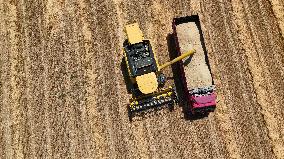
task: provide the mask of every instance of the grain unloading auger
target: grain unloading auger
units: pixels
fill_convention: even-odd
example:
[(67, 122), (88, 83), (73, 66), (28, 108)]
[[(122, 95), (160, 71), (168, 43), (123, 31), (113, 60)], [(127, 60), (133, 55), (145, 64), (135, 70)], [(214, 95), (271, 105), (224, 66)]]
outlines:
[(188, 56), (194, 54), (195, 50), (192, 50), (185, 53), (169, 62), (165, 63), (166, 64), (160, 66), (157, 61), (156, 56), (152, 49), (151, 44), (149, 40), (144, 39), (142, 32), (139, 27), (140, 26), (136, 23), (125, 26), (125, 31), (127, 36), (127, 40), (123, 43), (124, 51), (124, 56), (128, 71), (129, 76), (133, 87), (131, 89), (132, 94), (132, 98), (129, 105), (129, 112), (130, 118), (134, 112), (138, 112), (152, 108), (156, 108), (163, 105), (167, 104), (171, 106), (177, 101), (177, 95), (174, 87), (164, 88), (165, 78), (161, 71), (164, 68), (174, 63), (179, 61)]

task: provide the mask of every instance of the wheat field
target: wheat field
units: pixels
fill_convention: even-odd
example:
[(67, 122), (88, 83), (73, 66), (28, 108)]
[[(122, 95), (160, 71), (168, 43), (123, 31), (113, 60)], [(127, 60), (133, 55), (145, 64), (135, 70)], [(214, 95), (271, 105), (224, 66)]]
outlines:
[[(284, 158), (284, 27), (284, 1), (278, 0), (136, 0), (0, 0), (0, 158), (170, 158)], [(186, 120), (181, 107), (176, 105), (173, 112), (166, 109), (151, 113), (145, 117), (129, 122), (127, 105), (131, 96), (127, 91), (121, 69), (122, 53), (122, 44), (126, 37), (123, 30), (125, 25), (134, 22), (138, 22), (146, 38), (151, 39), (160, 64), (169, 60), (169, 38), (172, 32), (172, 18), (198, 14), (200, 18), (212, 74), (217, 90), (217, 109), (207, 117), (196, 120)], [(164, 71), (169, 78), (173, 76), (171, 66)], [(173, 82), (170, 78), (169, 83)]]

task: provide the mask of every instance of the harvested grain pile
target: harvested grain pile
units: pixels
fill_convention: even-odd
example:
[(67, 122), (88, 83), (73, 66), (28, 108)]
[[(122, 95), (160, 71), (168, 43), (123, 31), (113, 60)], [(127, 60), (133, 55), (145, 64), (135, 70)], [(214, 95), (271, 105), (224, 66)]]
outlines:
[(212, 78), (208, 67), (205, 60), (205, 56), (201, 41), (201, 36), (199, 30), (195, 22), (190, 22), (188, 23), (184, 23), (177, 26), (177, 34), (181, 51), (183, 53), (188, 52), (186, 51), (194, 49), (197, 51), (194, 55), (184, 59), (183, 61), (184, 63), (184, 68), (185, 74), (187, 81), (187, 85), (189, 90), (194, 88), (198, 88), (212, 85)]

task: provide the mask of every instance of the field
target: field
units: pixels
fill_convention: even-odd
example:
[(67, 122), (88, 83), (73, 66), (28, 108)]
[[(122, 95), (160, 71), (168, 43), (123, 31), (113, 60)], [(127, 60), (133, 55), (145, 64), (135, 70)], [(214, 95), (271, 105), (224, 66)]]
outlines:
[[(92, 0), (47, 0), (43, 1), (21, 0), (0, 0), (0, 158), (284, 158), (284, 9), (284, 3), (280, 0), (191, 0)], [(151, 39), (161, 64), (169, 60), (169, 44), (172, 31), (171, 24), (173, 18), (197, 13), (199, 14), (212, 72), (218, 95), (217, 109), (207, 117), (199, 120), (185, 120), (182, 108), (178, 106), (171, 112), (165, 109), (130, 122), (128, 118), (126, 106), (131, 95), (127, 93), (121, 70), (122, 52), (122, 44), (125, 38), (123, 30), (124, 25), (133, 22), (138, 22), (146, 38)], [(164, 72), (171, 78), (171, 66)]]

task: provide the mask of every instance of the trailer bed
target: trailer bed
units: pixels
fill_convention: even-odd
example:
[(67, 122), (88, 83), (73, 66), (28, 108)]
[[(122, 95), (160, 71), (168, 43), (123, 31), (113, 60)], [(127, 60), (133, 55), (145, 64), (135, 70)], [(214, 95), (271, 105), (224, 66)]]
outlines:
[(184, 23), (177, 25), (176, 29), (177, 33), (177, 37), (178, 37), (181, 54), (186, 52), (189, 50), (195, 49), (196, 53), (194, 55), (184, 59), (183, 61), (185, 77), (186, 77), (186, 81), (188, 89), (189, 90), (196, 88), (204, 87), (212, 85), (212, 78), (207, 64), (205, 58), (205, 54), (201, 41), (201, 37), (197, 24), (194, 22), (186, 22), (188, 23)]

